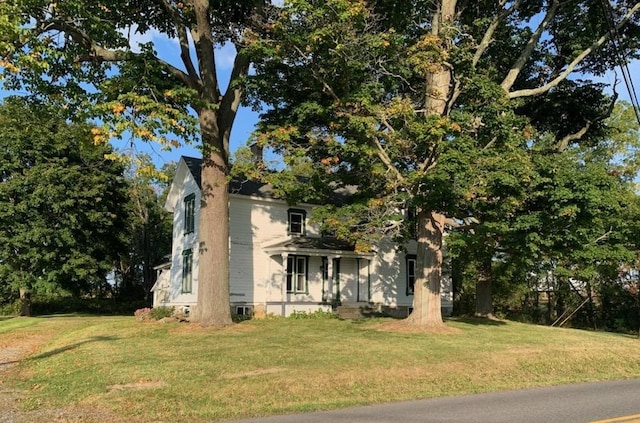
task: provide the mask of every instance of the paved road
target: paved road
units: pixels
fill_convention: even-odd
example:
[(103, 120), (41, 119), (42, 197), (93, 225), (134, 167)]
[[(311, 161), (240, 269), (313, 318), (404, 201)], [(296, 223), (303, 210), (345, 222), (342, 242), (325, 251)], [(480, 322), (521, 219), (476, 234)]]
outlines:
[(634, 380), (592, 383), (465, 396), (403, 402), (323, 412), (301, 414), (235, 421), (237, 423), (384, 423), (410, 423), (414, 422), (429, 423), (578, 423), (596, 422), (640, 423), (640, 379)]

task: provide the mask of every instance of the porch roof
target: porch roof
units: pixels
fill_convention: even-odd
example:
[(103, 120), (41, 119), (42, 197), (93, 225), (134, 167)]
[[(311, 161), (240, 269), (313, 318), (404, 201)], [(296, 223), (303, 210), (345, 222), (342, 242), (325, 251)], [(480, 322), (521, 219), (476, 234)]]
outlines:
[(322, 237), (318, 238), (299, 236), (293, 236), (288, 239), (264, 246), (263, 249), (270, 255), (279, 255), (285, 253), (298, 254), (312, 256), (328, 256), (341, 257), (364, 258), (371, 259), (375, 253), (371, 252), (356, 252), (354, 245), (342, 240), (331, 237)]

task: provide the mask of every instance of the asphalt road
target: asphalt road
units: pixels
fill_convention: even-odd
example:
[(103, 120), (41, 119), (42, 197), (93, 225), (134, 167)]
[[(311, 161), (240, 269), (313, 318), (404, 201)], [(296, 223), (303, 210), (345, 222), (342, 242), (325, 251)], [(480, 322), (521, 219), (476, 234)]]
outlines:
[(407, 422), (436, 423), (562, 423), (612, 422), (621, 423), (640, 422), (640, 379), (633, 380), (590, 383), (465, 396), (412, 401), (353, 408), (332, 411), (278, 416), (258, 419), (236, 420), (235, 423), (343, 423), (403, 423)]

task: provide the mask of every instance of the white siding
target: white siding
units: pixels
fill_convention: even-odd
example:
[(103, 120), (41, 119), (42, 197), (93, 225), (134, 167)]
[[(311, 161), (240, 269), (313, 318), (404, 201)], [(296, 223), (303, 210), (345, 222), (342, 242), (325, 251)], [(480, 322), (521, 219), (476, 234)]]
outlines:
[[(200, 204), (201, 197), (198, 185), (184, 162), (180, 160), (176, 174), (177, 179), (173, 181), (172, 196), (167, 199), (173, 201), (165, 207), (173, 209), (173, 238), (171, 258), (171, 279), (168, 305), (178, 306), (187, 305), (195, 305), (197, 301), (198, 273), (198, 243)], [(186, 249), (191, 249), (193, 253), (192, 293), (182, 293), (183, 253)], [(184, 204), (184, 198), (191, 194), (195, 194), (195, 212), (194, 233), (184, 234), (185, 209)]]
[[(294, 311), (310, 311), (330, 309), (323, 301), (335, 299), (336, 281), (332, 280), (332, 273), (323, 283), (322, 256), (307, 256), (308, 270), (307, 275), (308, 293), (287, 293), (285, 289), (285, 268), (282, 255), (269, 256), (263, 247), (287, 240), (288, 214), (289, 206), (284, 201), (230, 194), (230, 302), (235, 305), (261, 305), (266, 312), (287, 315)], [(196, 305), (198, 284), (198, 247), (200, 191), (186, 164), (181, 159), (165, 207), (173, 213), (173, 237), (169, 300), (167, 305)], [(376, 248), (375, 254), (369, 259), (361, 258), (359, 262), (353, 257), (341, 257), (340, 262), (339, 287), (342, 302), (366, 301), (369, 297), (373, 303), (388, 307), (411, 307), (414, 296), (406, 294), (406, 256), (391, 241), (383, 241)], [(193, 249), (193, 267), (192, 292), (183, 294), (181, 290), (182, 280), (183, 252), (188, 249)], [(195, 193), (195, 232), (184, 234), (184, 198)], [(306, 236), (319, 237), (319, 227), (307, 224), (313, 207), (309, 205), (298, 205), (292, 208), (305, 210), (307, 214)], [(451, 278), (443, 277), (442, 304), (445, 309), (451, 307)], [(415, 252), (415, 241), (408, 246), (409, 252)]]

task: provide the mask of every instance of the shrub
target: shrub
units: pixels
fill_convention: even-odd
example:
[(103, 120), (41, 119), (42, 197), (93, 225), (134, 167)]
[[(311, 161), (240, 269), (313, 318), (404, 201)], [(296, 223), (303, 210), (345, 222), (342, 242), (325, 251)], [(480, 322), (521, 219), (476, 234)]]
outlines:
[(330, 311), (316, 310), (315, 312), (295, 311), (290, 314), (288, 318), (293, 319), (301, 320), (306, 319), (337, 319), (338, 315)]
[(162, 306), (158, 307), (152, 308), (149, 314), (150, 318), (154, 319), (155, 320), (159, 320), (164, 318), (173, 316), (175, 310), (174, 307), (171, 307)]

